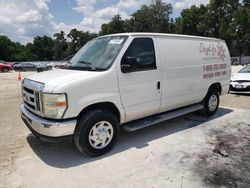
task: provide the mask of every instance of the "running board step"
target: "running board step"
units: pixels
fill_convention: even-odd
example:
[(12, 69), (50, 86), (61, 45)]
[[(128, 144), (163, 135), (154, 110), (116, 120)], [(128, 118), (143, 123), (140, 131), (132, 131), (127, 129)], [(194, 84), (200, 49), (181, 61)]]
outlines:
[(199, 104), (195, 104), (197, 105), (194, 105), (186, 107), (168, 112), (163, 113), (148, 117), (133, 121), (122, 126), (123, 130), (130, 132), (144, 128), (152, 125), (160, 123), (164, 121), (178, 117), (192, 112), (200, 110), (204, 108), (203, 105)]

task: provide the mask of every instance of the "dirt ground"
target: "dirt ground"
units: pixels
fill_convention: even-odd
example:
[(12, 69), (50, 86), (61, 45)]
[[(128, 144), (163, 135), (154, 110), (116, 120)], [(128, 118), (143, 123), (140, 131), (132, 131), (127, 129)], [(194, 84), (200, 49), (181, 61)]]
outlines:
[[(20, 81), (17, 81), (17, 73), (13, 72), (4, 74), (0, 73), (0, 180), (0, 187), (124, 187), (211, 187), (250, 187), (250, 94), (229, 94), (221, 97), (221, 106), (215, 116), (207, 118), (195, 113), (190, 114), (141, 130), (129, 133), (122, 132), (119, 141), (113, 150), (106, 155), (96, 158), (90, 158), (82, 156), (71, 143), (54, 144), (41, 142), (34, 137), (21, 121), (18, 107), (21, 101)], [(22, 73), (23, 77), (37, 73)], [(242, 67), (233, 67), (233, 73)]]

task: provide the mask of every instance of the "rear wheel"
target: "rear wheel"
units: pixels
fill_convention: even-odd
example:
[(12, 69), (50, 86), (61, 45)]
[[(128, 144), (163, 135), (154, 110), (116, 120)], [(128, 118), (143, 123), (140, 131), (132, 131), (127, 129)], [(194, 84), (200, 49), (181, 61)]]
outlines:
[(79, 151), (89, 156), (99, 156), (104, 154), (111, 150), (115, 144), (119, 133), (118, 121), (116, 117), (110, 112), (105, 110), (95, 110), (88, 112), (79, 119), (77, 126), (77, 128), (74, 134), (74, 142)]
[(218, 109), (219, 103), (219, 94), (217, 90), (212, 88), (210, 88), (203, 102), (204, 108), (202, 111), (202, 115), (203, 114), (207, 116), (211, 116), (215, 114)]

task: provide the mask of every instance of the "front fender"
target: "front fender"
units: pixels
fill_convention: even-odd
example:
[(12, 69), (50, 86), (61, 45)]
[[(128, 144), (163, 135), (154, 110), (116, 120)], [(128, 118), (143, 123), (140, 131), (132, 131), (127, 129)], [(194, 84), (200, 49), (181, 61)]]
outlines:
[(120, 113), (120, 123), (126, 122), (125, 121), (125, 111), (122, 106), (119, 93), (102, 93), (98, 94), (95, 94), (87, 95), (81, 98), (81, 99), (74, 103), (70, 103), (67, 111), (64, 118), (70, 118), (75, 117), (75, 116), (80, 114), (81, 111), (89, 106), (94, 104), (108, 102), (112, 103), (116, 106)]

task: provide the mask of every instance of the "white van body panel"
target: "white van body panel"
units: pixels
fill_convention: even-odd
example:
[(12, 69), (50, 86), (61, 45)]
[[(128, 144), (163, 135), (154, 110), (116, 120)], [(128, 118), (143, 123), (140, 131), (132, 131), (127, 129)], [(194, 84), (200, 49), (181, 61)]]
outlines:
[[(201, 102), (205, 96), (210, 86), (214, 83), (221, 83), (222, 86), (226, 85), (228, 87), (230, 71), (231, 71), (230, 58), (225, 42), (216, 40), (184, 38), (159, 36), (157, 39), (157, 43), (159, 50), (161, 59), (160, 59), (162, 66), (162, 90), (161, 107), (160, 112), (162, 112), (194, 103)], [(218, 50), (217, 46), (221, 46), (225, 50), (221, 57), (217, 54)], [(213, 48), (214, 52), (209, 52), (207, 54), (205, 49), (212, 49)], [(214, 74), (213, 77), (205, 77), (210, 73)], [(212, 70), (207, 70), (207, 66), (212, 68)]]

